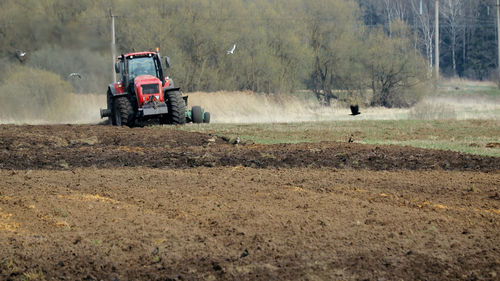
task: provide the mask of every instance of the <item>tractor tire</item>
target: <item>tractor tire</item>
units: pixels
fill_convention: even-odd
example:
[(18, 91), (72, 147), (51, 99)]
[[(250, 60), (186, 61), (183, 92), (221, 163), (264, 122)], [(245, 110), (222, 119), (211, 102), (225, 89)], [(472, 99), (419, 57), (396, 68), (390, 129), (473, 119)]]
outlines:
[(203, 114), (202, 110), (200, 106), (193, 106), (192, 109), (192, 119), (193, 123), (197, 124), (202, 123), (203, 123)]
[[(107, 97), (107, 109), (109, 109), (113, 111), (113, 101), (111, 92), (108, 88)], [(116, 121), (114, 117), (114, 114), (110, 114), (112, 115), (108, 117), (108, 123), (111, 125), (116, 126)]]
[(203, 123), (210, 123), (210, 112), (205, 112), (204, 114)]
[(127, 125), (125, 126), (133, 127), (135, 123), (135, 119), (134, 112), (132, 105), (127, 97), (121, 97), (114, 99), (113, 103), (112, 114), (112, 121), (113, 125), (118, 126), (122, 126)]
[(167, 101), (166, 101), (168, 109), (168, 113), (165, 120), (161, 121), (161, 123), (165, 123), (177, 125), (181, 125), (186, 123), (186, 104), (179, 91), (166, 91), (165, 94)]

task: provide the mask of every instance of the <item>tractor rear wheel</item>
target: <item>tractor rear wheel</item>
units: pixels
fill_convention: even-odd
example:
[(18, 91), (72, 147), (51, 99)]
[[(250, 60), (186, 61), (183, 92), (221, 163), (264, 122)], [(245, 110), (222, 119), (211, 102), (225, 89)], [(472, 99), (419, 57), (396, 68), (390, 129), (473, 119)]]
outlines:
[(181, 125), (186, 123), (186, 104), (179, 91), (166, 91), (165, 94), (167, 101), (166, 101), (168, 109), (168, 113), (165, 120), (162, 121), (162, 123), (165, 123), (177, 125)]
[(113, 125), (118, 126), (122, 126), (126, 125), (133, 128), (135, 121), (134, 110), (128, 98), (126, 97), (120, 97), (113, 100), (113, 104), (112, 113), (112, 120)]
[(202, 110), (200, 106), (193, 106), (192, 109), (192, 119), (193, 123), (202, 123), (203, 121), (203, 114)]
[[(109, 109), (113, 111), (113, 101), (111, 92), (108, 88), (107, 97), (107, 109)], [(116, 126), (116, 121), (114, 117), (114, 114), (112, 114), (108, 117), (109, 121), (109, 124)]]

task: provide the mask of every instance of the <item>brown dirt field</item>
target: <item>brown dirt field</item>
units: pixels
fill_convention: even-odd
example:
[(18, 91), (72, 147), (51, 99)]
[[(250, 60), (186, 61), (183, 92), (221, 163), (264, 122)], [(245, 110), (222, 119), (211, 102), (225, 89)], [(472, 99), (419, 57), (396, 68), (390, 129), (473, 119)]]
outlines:
[(480, 171), (487, 172), (500, 170), (500, 158), (462, 154), (457, 152), (422, 149), (409, 147), (370, 145), (332, 142), (289, 144), (265, 145), (250, 144), (244, 145), (232, 145), (221, 139), (206, 134), (185, 132), (168, 127), (164, 129), (157, 127), (133, 128), (111, 128), (108, 126), (84, 125), (25, 126), (5, 125), (0, 127), (0, 169), (73, 169), (79, 167), (95, 167), (100, 168), (123, 167), (181, 168), (235, 166), (262, 168), (278, 167), (282, 168), (305, 167), (316, 168), (323, 167), (380, 170), (441, 170)]
[(55, 126), (0, 126), (0, 280), (498, 280), (500, 271), (500, 158), (403, 147), (322, 142), (317, 144), (276, 145), (232, 145), (208, 135), (158, 128), (116, 128), (104, 126), (59, 125)]

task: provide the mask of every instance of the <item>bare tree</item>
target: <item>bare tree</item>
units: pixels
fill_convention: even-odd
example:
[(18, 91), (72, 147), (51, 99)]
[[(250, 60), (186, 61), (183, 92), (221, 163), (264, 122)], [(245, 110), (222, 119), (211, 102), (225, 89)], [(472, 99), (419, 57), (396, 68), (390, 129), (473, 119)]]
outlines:
[(416, 23), (417, 29), (421, 35), (423, 45), (425, 50), (425, 54), (428, 60), (430, 70), (433, 66), (433, 53), (434, 49), (433, 40), (435, 31), (433, 21), (434, 23), (433, 14), (431, 10), (431, 5), (430, 1), (426, 0), (422, 2), (422, 10), (420, 10), (420, 0), (411, 0), (412, 8), (416, 17)]
[(464, 0), (444, 0), (442, 4), (441, 10), (442, 16), (444, 20), (444, 28), (447, 32), (449, 36), (450, 40), (450, 47), (452, 62), (453, 75), (455, 76), (457, 73), (457, 50), (461, 33), (464, 28), (464, 21), (465, 19), (463, 15), (464, 7)]
[(408, 18), (409, 14), (408, 4), (406, 0), (383, 0), (384, 10), (388, 26), (389, 34), (390, 38), (392, 35), (392, 23), (397, 20), (408, 22)]
[(464, 17), (464, 27), (462, 31), (463, 40), (462, 45), (462, 56), (463, 64), (468, 65), (469, 63), (469, 56), (470, 50), (471, 40), (475, 35), (476, 28), (474, 27), (476, 18), (479, 16), (479, 7), (480, 1), (474, 0), (464, 0), (464, 12), (462, 16)]

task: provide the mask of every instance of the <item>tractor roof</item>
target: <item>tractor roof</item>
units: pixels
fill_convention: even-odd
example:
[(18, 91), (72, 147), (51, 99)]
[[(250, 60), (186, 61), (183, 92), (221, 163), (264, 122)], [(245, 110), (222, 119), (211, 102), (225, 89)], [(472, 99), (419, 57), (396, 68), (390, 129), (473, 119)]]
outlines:
[[(158, 54), (155, 52), (151, 52), (147, 51), (145, 52), (136, 52), (124, 54), (125, 57), (135, 56), (140, 57), (152, 55)], [(121, 55), (117, 58), (121, 59), (122, 57), (122, 55)]]

